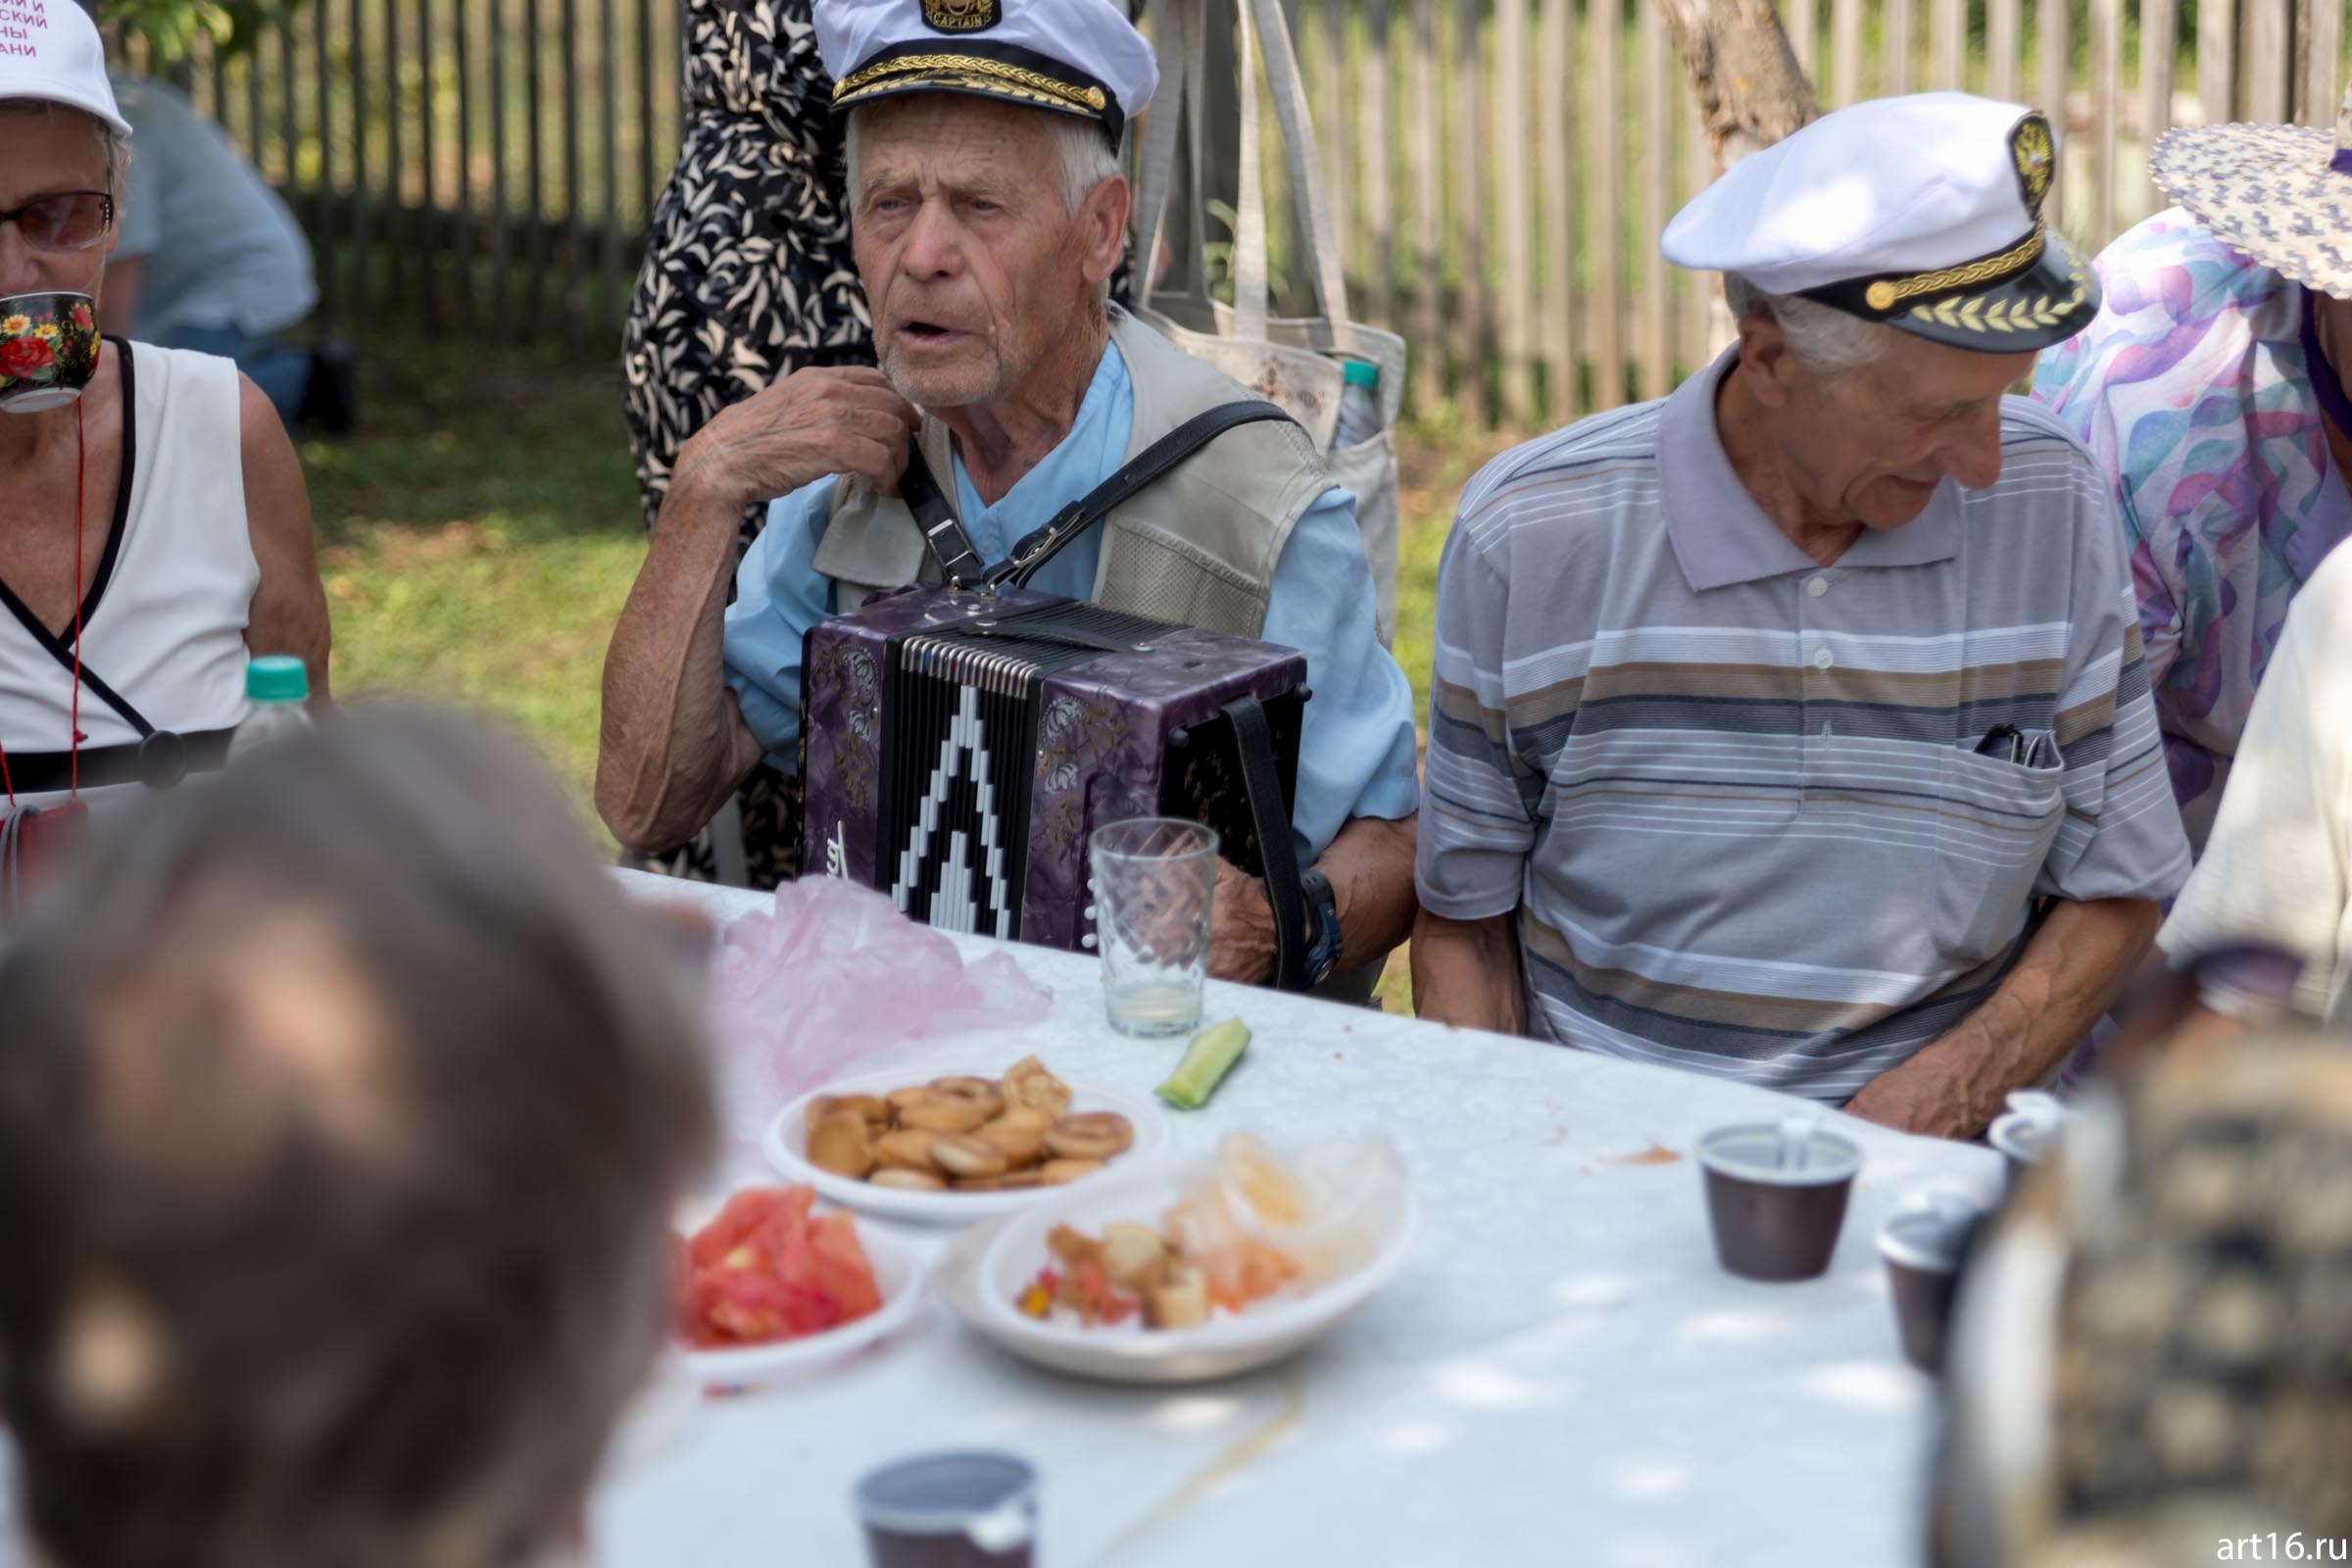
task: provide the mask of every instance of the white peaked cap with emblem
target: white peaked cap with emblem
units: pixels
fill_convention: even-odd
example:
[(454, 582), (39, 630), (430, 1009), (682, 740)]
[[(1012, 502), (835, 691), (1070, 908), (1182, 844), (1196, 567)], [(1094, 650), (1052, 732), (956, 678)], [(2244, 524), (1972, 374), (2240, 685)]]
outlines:
[(106, 73), (103, 45), (94, 22), (75, 0), (46, 0), (46, 4), (20, 8), (27, 19), (3, 31), (24, 33), (22, 37), (0, 36), (0, 99), (27, 99), (50, 102), (79, 110), (104, 122), (117, 134), (127, 137), (132, 129), (122, 116)]
[(2072, 335), (2095, 316), (2099, 289), (2081, 257), (2043, 222), (2041, 208), (2057, 165), (2049, 122), (2036, 110), (1952, 91), (1869, 100), (1828, 115), (1738, 163), (1688, 204), (1667, 226), (1660, 245), (1666, 260), (1689, 269), (1735, 271), (1767, 292), (1798, 296), (1955, 346), (1990, 352), (2031, 351)]
[(953, 92), (1017, 104), (1097, 122), (1116, 145), (1126, 125), (1150, 101), (1159, 81), (1154, 51), (1115, 0), (817, 0), (813, 18), (823, 64), (836, 82), (832, 101), (837, 112), (880, 98), (912, 91)]

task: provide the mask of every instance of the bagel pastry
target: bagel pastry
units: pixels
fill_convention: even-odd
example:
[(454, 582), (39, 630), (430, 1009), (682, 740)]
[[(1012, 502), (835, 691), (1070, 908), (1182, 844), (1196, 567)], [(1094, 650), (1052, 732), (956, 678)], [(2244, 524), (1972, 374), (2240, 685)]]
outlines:
[(1057, 1117), (1067, 1110), (1071, 1096), (1068, 1086), (1047, 1069), (1034, 1054), (1025, 1058), (1006, 1071), (1002, 1080), (1002, 1091), (1008, 1103), (1036, 1108)]
[(893, 1117), (892, 1106), (881, 1097), (868, 1094), (853, 1094), (831, 1098), (832, 1109), (852, 1109), (857, 1111), (876, 1133), (884, 1131), (890, 1127)]
[(1004, 1152), (991, 1143), (976, 1136), (960, 1134), (939, 1134), (932, 1140), (931, 1154), (938, 1166), (952, 1176), (966, 1178), (988, 1178), (1004, 1174), (1009, 1164)]
[(932, 1156), (932, 1143), (938, 1135), (919, 1129), (902, 1129), (882, 1135), (873, 1145), (876, 1162), (883, 1168), (934, 1173), (938, 1168)]
[(935, 1095), (971, 1102), (986, 1107), (987, 1119), (994, 1119), (1004, 1112), (1005, 1102), (997, 1085), (989, 1080), (973, 1077), (949, 1077), (934, 1080), (929, 1086)]
[(1061, 1116), (1048, 1129), (1045, 1141), (1048, 1152), (1058, 1159), (1104, 1161), (1124, 1152), (1133, 1144), (1133, 1126), (1126, 1117), (1114, 1112), (1090, 1112)]
[[(1019, 1167), (1035, 1163), (1043, 1152), (1046, 1128), (1041, 1125), (1026, 1125), (1013, 1120), (1013, 1111), (1004, 1116), (983, 1125), (972, 1136), (987, 1142), (1000, 1151), (1009, 1165)], [(1031, 1111), (1031, 1115), (1042, 1117), (1043, 1113)]]
[(951, 1181), (952, 1190), (969, 1192), (986, 1192), (1023, 1190), (1042, 1187), (1044, 1183), (1041, 1173), (1036, 1170), (1016, 1170), (993, 1177), (956, 1178)]
[(867, 1122), (855, 1108), (842, 1108), (831, 1111), (810, 1131), (807, 1157), (819, 1169), (855, 1179), (864, 1177), (874, 1164), (874, 1154), (869, 1142)]
[(943, 1133), (962, 1134), (975, 1131), (992, 1117), (986, 1104), (974, 1099), (945, 1095), (925, 1090), (927, 1098), (900, 1109), (898, 1118), (900, 1126)]
[(1068, 1113), (1073, 1091), (1032, 1054), (996, 1079), (977, 1075), (946, 1075), (882, 1094), (813, 1095), (806, 1107), (808, 1162), (820, 1169), (905, 1191), (1002, 1191), (1055, 1185), (1092, 1173), (1134, 1145), (1133, 1123), (1116, 1112)]

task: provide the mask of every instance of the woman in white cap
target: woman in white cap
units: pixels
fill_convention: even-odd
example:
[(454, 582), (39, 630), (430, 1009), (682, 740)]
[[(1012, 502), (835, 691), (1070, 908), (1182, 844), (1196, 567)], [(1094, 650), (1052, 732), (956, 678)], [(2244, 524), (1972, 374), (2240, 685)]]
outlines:
[(2238, 123), (2174, 130), (2157, 145), (2153, 178), (2180, 205), (2145, 220), (2114, 242), (2094, 263), (2106, 299), (2090, 328), (2043, 356), (2034, 392), (2083, 439), (2113, 483), (2132, 560), (2147, 658), (2174, 785), (2193, 849), (2203, 854), (2258, 686), (2279, 642), (2288, 607), (2331, 549), (2352, 531), (2352, 407), (2343, 377), (2352, 365), (2352, 125), (2349, 96), (2335, 133), (2289, 125)]
[[(108, 82), (96, 26), (77, 6), (63, 3), (32, 14), (29, 42), (0, 60), (0, 809), (7, 847), (22, 843), (35, 811), (75, 812), (83, 796), (127, 792), (218, 763), (243, 711), (248, 651), (303, 658), (314, 696), (324, 697), (329, 632), (302, 473), (270, 402), (226, 360), (97, 337), (96, 327), (129, 135)], [(0, 880), (21, 867), (0, 858)]]

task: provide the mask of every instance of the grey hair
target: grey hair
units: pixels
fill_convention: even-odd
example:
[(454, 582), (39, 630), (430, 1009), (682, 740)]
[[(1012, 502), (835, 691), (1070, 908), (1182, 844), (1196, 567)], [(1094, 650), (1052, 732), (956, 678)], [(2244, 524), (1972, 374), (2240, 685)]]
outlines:
[(97, 138), (106, 163), (109, 193), (120, 196), (129, 154), (126, 138), (98, 117), (80, 109), (44, 99), (25, 97), (0, 98), (0, 116), (38, 115), (52, 121), (61, 115), (73, 116), (86, 122)]
[[(1046, 127), (1057, 150), (1061, 176), (1059, 194), (1065, 214), (1074, 216), (1102, 183), (1121, 172), (1117, 153), (1097, 122), (1056, 113), (1050, 116)], [(866, 109), (862, 107), (851, 113), (845, 135), (845, 161), (849, 187), (854, 193), (858, 185), (859, 124)]]
[(1851, 371), (1878, 361), (1892, 344), (1893, 329), (1802, 297), (1767, 292), (1740, 273), (1727, 271), (1721, 276), (1726, 303), (1734, 318), (1765, 317), (1777, 322), (1797, 361), (1814, 370), (1832, 372)]

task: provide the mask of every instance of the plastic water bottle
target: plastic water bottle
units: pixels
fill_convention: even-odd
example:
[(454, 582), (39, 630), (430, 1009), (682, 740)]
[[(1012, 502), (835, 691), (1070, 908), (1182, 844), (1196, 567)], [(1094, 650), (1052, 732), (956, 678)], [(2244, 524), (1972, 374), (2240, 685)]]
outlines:
[(1350, 358), (1343, 361), (1345, 380), (1334, 439), (1334, 450), (1351, 447), (1378, 436), (1381, 428), (1380, 370), (1377, 365), (1368, 361)]
[(302, 660), (288, 656), (260, 656), (249, 661), (246, 682), (246, 712), (228, 748), (228, 759), (231, 762), (270, 742), (312, 727), (308, 709), (307, 669)]

